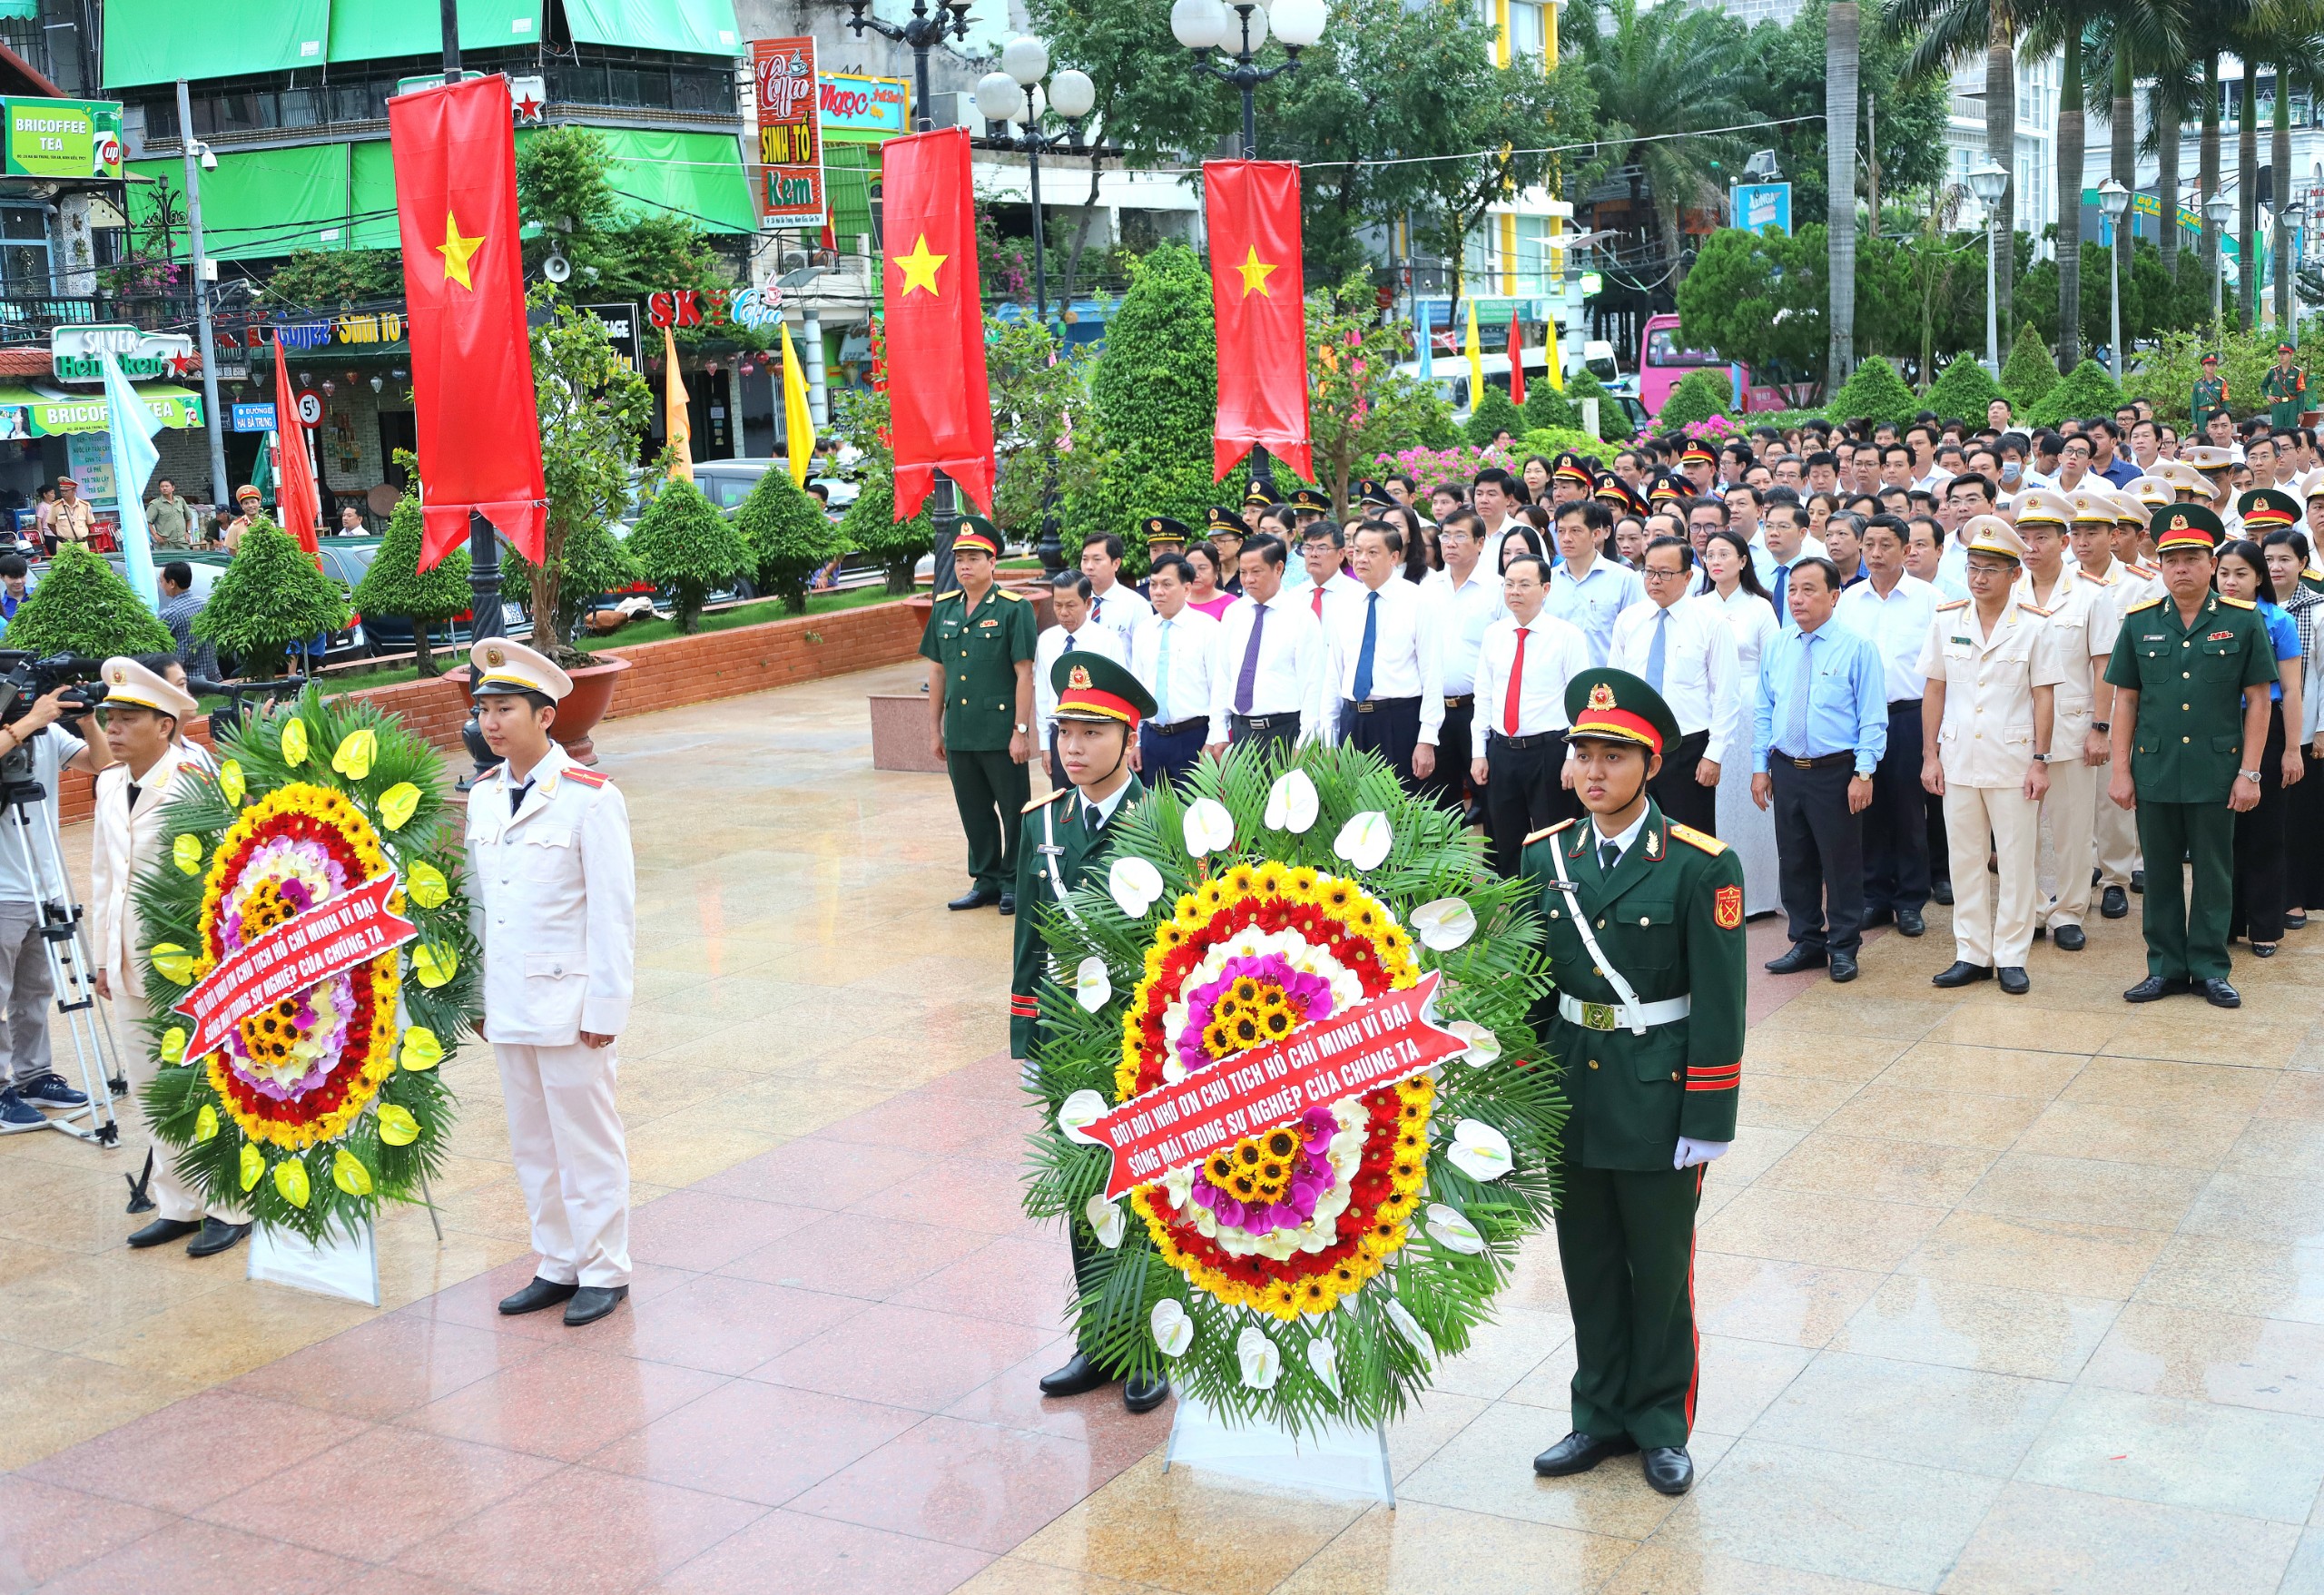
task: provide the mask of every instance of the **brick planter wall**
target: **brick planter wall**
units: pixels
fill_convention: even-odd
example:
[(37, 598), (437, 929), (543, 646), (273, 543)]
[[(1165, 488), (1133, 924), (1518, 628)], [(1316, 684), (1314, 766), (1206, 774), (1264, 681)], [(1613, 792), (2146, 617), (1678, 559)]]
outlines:
[[(596, 652), (628, 658), (633, 667), (619, 677), (608, 720), (872, 668), (914, 657), (925, 623), (927, 604), (901, 599), (827, 615), (805, 616)], [(446, 675), (359, 691), (355, 694), (400, 716), (407, 725), (446, 753), (458, 754), (468, 706), (464, 676)], [(61, 818), (67, 823), (87, 819), (93, 809), (93, 780), (69, 772), (62, 779)], [(207, 717), (188, 726), (188, 736), (207, 745), (211, 740)]]

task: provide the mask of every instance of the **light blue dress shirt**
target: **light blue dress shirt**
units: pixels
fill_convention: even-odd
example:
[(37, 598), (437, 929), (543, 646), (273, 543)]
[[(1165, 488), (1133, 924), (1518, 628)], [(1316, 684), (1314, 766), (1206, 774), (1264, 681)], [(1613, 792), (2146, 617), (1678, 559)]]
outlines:
[[(1884, 661), (1873, 645), (1858, 634), (1830, 619), (1811, 635), (1789, 626), (1769, 641), (1760, 658), (1760, 688), (1754, 705), (1753, 773), (1767, 772), (1771, 750), (1794, 757), (1817, 758), (1853, 750), (1856, 774), (1870, 775), (1885, 753), (1888, 726)], [(1800, 672), (1808, 669), (1806, 746), (1795, 746)]]
[(1575, 580), (1561, 563), (1554, 570), (1543, 610), (1576, 626), (1585, 635), (1592, 666), (1605, 666), (1609, 658), (1615, 619), (1628, 606), (1647, 601), (1642, 581), (1637, 573), (1600, 556), (1582, 579)]

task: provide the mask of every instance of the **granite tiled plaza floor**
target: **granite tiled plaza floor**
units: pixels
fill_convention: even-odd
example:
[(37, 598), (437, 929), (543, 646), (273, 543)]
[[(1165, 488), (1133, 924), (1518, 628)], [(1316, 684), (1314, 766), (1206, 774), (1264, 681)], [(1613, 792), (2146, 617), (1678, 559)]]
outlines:
[(475, 1049), (447, 1068), (465, 1101), (438, 1243), (422, 1213), (381, 1224), (382, 1312), (244, 1281), (240, 1252), (206, 1263), (123, 1249), (122, 1155), (34, 1135), (0, 1145), (0, 1590), (456, 1591), (1372, 1591), (2324, 1590), (2324, 940), (2303, 930), (2271, 964), (2239, 958), (2243, 1010), (2120, 1002), (2140, 969), (2136, 921), (2095, 923), (2083, 954), (2035, 949), (2030, 998), (1937, 993), (1925, 982), (1952, 955), (1941, 909), (1926, 940), (1870, 941), (1856, 985), (1756, 975), (1740, 1139), (1708, 1178), (1697, 1277), (1704, 1351), (1695, 1493), (1667, 1501), (1620, 1461), (1578, 1481), (1536, 1481), (1529, 1458), (1563, 1433), (1570, 1335), (1551, 1238), (1533, 1243), (1497, 1324), (1392, 1435), (1399, 1508), (1281, 1493), (1159, 1463), (1171, 1410), (1130, 1419), (1110, 1394), (1044, 1404), (1031, 1382), (1062, 1357), (1063, 1245), (1018, 1215), (1014, 1161), (1029, 1119), (1004, 1055), (1006, 922), (940, 909), (960, 884), (960, 842), (942, 778), (871, 772), (863, 692), (912, 676), (901, 669), (610, 724), (598, 742), (632, 804), (641, 867), (640, 1009), (622, 1045), (621, 1094), (637, 1181), (633, 1303), (587, 1331), (492, 1311), (527, 1271), (524, 1226), (490, 1062)]

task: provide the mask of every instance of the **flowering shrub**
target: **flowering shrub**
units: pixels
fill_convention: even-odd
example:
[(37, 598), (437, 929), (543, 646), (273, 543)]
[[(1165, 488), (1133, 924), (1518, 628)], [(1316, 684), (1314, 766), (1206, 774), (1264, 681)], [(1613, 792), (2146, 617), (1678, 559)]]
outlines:
[(1466, 493), (1477, 472), (1491, 465), (1513, 469), (1515, 462), (1509, 450), (1460, 444), (1443, 449), (1416, 447), (1375, 455), (1374, 464), (1383, 475), (1402, 474), (1412, 476), (1418, 483), (1418, 494), (1423, 497), (1437, 486), (1450, 483)]

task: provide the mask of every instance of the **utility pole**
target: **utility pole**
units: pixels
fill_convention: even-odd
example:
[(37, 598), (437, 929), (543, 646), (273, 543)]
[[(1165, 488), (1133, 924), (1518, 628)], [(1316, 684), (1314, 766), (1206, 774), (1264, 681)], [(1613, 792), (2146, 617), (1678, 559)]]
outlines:
[[(470, 623), (472, 637), (479, 639), (507, 635), (503, 607), (498, 537), (496, 528), (481, 513), (472, 510), (469, 523), (470, 583), (472, 596)], [(463, 81), (458, 37), (458, 0), (439, 0), (444, 81), (448, 84)]]
[(206, 259), (201, 217), (200, 182), (192, 128), (188, 82), (181, 77), (175, 85), (190, 222), (190, 256), (195, 297), (212, 488), (212, 504), (222, 508), (231, 503), (216, 371), (215, 348)]

